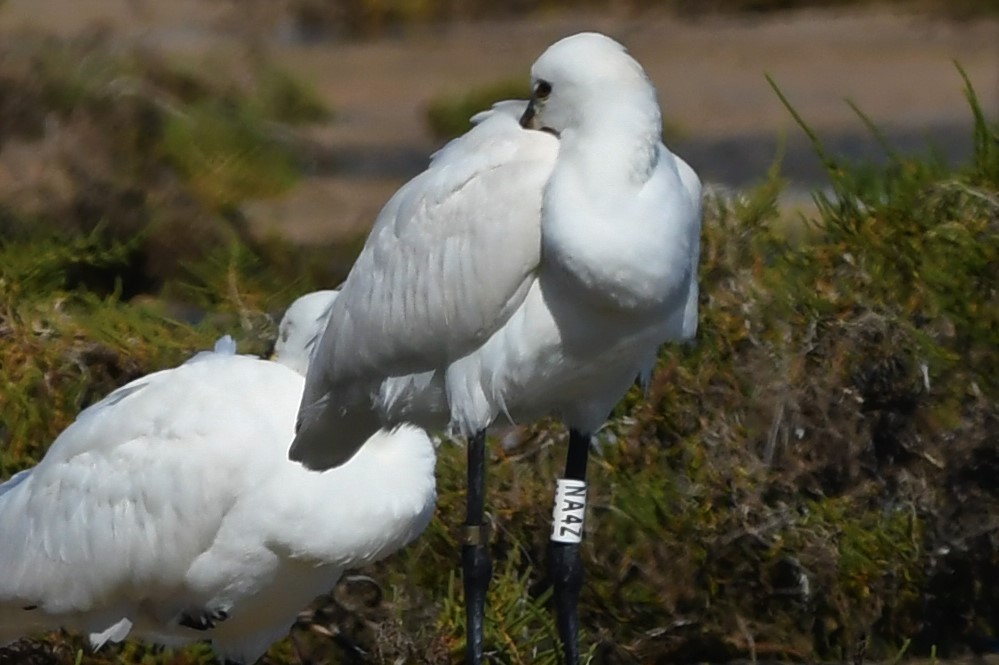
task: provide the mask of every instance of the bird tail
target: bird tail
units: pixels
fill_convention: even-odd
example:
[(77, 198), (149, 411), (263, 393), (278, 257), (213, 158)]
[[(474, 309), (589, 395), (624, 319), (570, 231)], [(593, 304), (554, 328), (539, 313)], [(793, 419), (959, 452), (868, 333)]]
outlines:
[(373, 409), (360, 407), (350, 408), (331, 405), (331, 396), (327, 394), (318, 400), (309, 404), (303, 403), (300, 409), (297, 432), (289, 451), (289, 459), (300, 463), (308, 469), (321, 471), (340, 466), (350, 460), (370, 436), (382, 427), (382, 422)]
[(24, 494), (31, 473), (30, 469), (18, 473), (0, 485), (0, 647), (31, 634), (51, 627), (35, 604), (39, 599), (24, 598), (21, 581), (25, 558), (31, 558), (34, 541), (31, 533), (25, 531)]
[[(7, 619), (7, 604), (18, 605), (20, 598), (18, 581), (25, 565), (25, 559), (31, 557), (36, 542), (32, 532), (27, 529), (28, 517), (25, 513), (26, 492), (29, 487), (32, 469), (21, 471), (0, 485), (0, 613), (1, 619)], [(0, 620), (0, 630), (5, 634), (8, 627), (8, 621)]]
[[(33, 468), (19, 472), (0, 486), (0, 647), (35, 633), (62, 627), (88, 633), (93, 647), (97, 648), (107, 641), (122, 641), (130, 631), (133, 623), (126, 617), (129, 607), (108, 606), (92, 611), (61, 610), (52, 614), (47, 601), (71, 593), (65, 568), (46, 552), (46, 530), (40, 526), (36, 515), (50, 513), (51, 505), (38, 505), (52, 499), (32, 485)], [(87, 571), (75, 571), (73, 577), (85, 576)], [(58, 544), (52, 548), (59, 552)]]

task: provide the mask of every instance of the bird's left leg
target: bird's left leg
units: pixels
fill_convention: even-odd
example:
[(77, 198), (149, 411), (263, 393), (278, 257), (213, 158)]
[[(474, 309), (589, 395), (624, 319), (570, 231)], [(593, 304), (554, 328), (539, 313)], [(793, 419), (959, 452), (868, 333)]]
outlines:
[(579, 549), (583, 534), (586, 498), (586, 472), (591, 436), (570, 428), (569, 445), (564, 476), (557, 481), (552, 531), (550, 539), (551, 571), (558, 629), (563, 645), (564, 662), (568, 665), (576, 665), (579, 661), (579, 634), (578, 603), (584, 575)]
[(492, 565), (488, 548), (489, 534), (484, 513), (485, 489), (486, 433), (483, 428), (467, 440), (467, 513), (464, 529), (462, 552), (463, 579), (466, 609), (466, 664), (471, 665), (482, 665), (484, 652), (484, 614), (486, 595), (492, 573)]

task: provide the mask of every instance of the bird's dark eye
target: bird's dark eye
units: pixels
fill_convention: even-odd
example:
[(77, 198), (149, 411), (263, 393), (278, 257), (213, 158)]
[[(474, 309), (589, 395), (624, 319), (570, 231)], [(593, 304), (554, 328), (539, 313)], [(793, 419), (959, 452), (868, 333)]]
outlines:
[(542, 80), (537, 83), (534, 93), (535, 98), (540, 99), (545, 99), (550, 95), (552, 88), (550, 84), (546, 81)]

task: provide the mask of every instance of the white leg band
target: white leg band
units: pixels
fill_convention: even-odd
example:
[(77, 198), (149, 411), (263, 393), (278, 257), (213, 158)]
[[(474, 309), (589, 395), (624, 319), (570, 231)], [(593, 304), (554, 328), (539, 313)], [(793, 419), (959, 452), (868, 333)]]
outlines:
[(553, 522), (550, 540), (554, 542), (565, 543), (580, 543), (582, 539), (585, 514), (586, 498), (586, 481), (561, 478), (557, 480), (555, 502), (553, 512)]

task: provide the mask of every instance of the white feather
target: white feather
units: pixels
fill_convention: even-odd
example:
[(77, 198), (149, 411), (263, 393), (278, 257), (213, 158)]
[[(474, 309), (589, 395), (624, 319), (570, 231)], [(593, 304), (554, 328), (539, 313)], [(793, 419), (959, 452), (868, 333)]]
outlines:
[(303, 295), (290, 305), (280, 323), (274, 351), (274, 361), (282, 363), (304, 376), (307, 371), (311, 357), (323, 331), (332, 306), (338, 294), (336, 290), (322, 290)]
[(474, 117), (475, 127), (434, 154), (430, 167), (400, 189), (380, 213), (363, 250), (341, 290), (308, 376), (291, 457), (313, 468), (328, 468), (348, 460), (367, 435), (380, 425), (407, 421), (437, 427), (448, 423), (467, 435), (488, 426), (502, 413), (522, 422), (553, 413), (581, 431), (594, 431), (638, 375), (648, 372), (663, 341), (691, 338), (696, 330), (701, 187), (695, 173), (661, 143), (661, 115), (654, 89), (641, 67), (616, 41), (589, 32), (563, 40), (549, 48), (532, 67), (532, 80), (551, 84), (551, 96), (531, 102), (545, 132), (524, 130), (516, 120), (527, 104), (510, 100)]
[[(0, 485), (0, 644), (47, 627), (63, 626), (89, 633), (95, 646), (133, 636), (173, 645), (209, 638), (221, 656), (242, 662), (256, 661), (273, 641), (283, 636), (309, 601), (332, 587), (346, 567), (362, 565), (393, 552), (415, 538), (430, 520), (435, 504), (434, 447), (424, 432), (410, 427), (375, 434), (348, 466), (326, 473), (311, 472), (286, 459), (304, 378), (283, 364), (234, 354), (233, 344), (221, 341), (216, 349), (178, 367), (149, 375), (122, 387), (86, 410), (56, 439), (40, 463)], [(229, 617), (205, 632), (179, 625), (183, 613), (223, 609)], [(325, 322), (310, 312), (308, 319), (291, 323), (314, 331)]]

